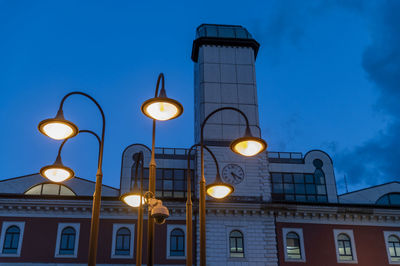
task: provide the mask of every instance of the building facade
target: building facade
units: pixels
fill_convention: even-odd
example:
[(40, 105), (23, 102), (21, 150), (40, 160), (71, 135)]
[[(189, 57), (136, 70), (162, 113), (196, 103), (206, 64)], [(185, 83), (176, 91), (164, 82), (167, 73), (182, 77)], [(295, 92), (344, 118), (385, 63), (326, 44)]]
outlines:
[[(219, 161), (221, 178), (235, 187), (235, 192), (223, 201), (207, 198), (206, 219), (207, 265), (309, 265), (316, 266), (349, 265), (375, 266), (400, 264), (400, 182), (393, 182), (341, 195), (337, 193), (333, 163), (328, 154), (319, 150), (313, 150), (306, 153), (266, 152), (251, 158), (245, 158), (231, 152), (229, 148), (230, 141), (244, 134), (246, 124), (241, 115), (226, 109), (212, 117), (204, 128), (205, 143)], [(62, 184), (50, 183), (38, 174), (0, 180), (0, 265), (83, 265), (87, 262), (92, 198), (95, 183), (81, 178), (73, 178)], [(197, 28), (191, 56), (194, 63), (195, 117), (195, 139), (198, 144), (200, 137), (200, 125), (208, 114), (219, 107), (235, 107), (246, 113), (253, 135), (260, 136), (255, 66), (259, 45), (245, 28), (238, 26), (202, 24)], [(186, 258), (186, 174), (191, 170), (194, 207), (193, 220), (193, 264), (197, 266), (199, 258), (198, 176), (200, 172), (199, 152), (188, 155), (188, 149), (172, 148), (156, 148), (156, 197), (162, 199), (171, 213), (165, 224), (155, 226), (155, 261), (157, 265), (184, 265)], [(150, 155), (148, 148), (141, 144), (132, 144), (125, 149), (122, 155), (120, 189), (103, 185), (99, 241), (97, 263), (101, 265), (126, 265), (135, 263), (136, 247), (137, 211), (121, 203), (120, 196), (132, 189), (134, 173), (134, 157), (139, 151), (144, 153), (144, 164), (149, 165)], [(207, 183), (212, 182), (217, 172), (211, 157), (205, 152), (205, 175)], [(145, 168), (144, 185), (148, 185), (148, 168)], [(145, 265), (146, 253), (144, 249), (143, 256)], [(186, 168), (190, 159), (190, 170)], [(142, 246), (146, 247), (146, 236)], [(143, 228), (146, 233), (146, 221)]]

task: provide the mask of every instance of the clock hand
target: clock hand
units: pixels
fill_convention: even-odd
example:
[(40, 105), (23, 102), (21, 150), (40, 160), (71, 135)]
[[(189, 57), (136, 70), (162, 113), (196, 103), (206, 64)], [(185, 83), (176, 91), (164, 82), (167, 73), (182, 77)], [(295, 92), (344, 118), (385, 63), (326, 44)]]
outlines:
[(240, 181), (240, 177), (234, 173), (232, 171), (231, 174), (234, 178), (235, 179), (237, 180), (238, 178)]

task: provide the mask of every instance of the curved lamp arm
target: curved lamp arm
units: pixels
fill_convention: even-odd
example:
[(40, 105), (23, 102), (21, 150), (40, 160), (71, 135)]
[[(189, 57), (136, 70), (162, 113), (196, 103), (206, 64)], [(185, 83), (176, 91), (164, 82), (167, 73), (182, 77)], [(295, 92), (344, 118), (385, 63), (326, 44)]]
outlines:
[(209, 118), (215, 114), (216, 113), (225, 110), (230, 110), (238, 112), (245, 120), (246, 124), (246, 131), (248, 127), (249, 129), (249, 122), (247, 117), (244, 113), (244, 112), (237, 108), (233, 107), (221, 107), (223, 108), (219, 108), (210, 113), (204, 120), (202, 123), (201, 128), (201, 139), (203, 139), (203, 130), (205, 125)]
[(91, 96), (85, 93), (77, 91), (73, 92), (71, 92), (67, 94), (62, 98), (57, 115), (58, 117), (59, 115), (63, 116), (63, 105), (67, 98), (73, 95), (80, 95), (84, 96), (92, 101), (98, 108), (101, 114), (102, 120), (102, 127), (101, 138), (100, 138), (96, 135), (97, 137), (100, 142), (99, 154), (98, 163), (98, 171), (102, 172), (103, 149), (104, 144), (105, 124), (105, 116), (103, 111), (101, 107), (97, 101)]
[[(99, 148), (100, 151), (101, 141), (98, 135), (94, 132), (90, 130), (80, 130), (79, 129), (78, 134), (81, 133), (88, 133), (94, 136), (98, 140)], [(65, 144), (70, 138), (68, 138), (64, 140), (63, 141), (60, 146), (58, 151), (57, 158), (57, 159), (61, 157), (61, 153), (63, 148)]]

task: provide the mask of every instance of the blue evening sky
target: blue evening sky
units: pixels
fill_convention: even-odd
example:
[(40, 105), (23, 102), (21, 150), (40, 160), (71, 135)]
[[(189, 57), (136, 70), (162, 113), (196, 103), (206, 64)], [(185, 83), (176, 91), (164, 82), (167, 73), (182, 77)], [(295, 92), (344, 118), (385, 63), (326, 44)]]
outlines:
[[(186, 111), (176, 120), (158, 123), (156, 147), (190, 147), (193, 143), (194, 112), (193, 97), (193, 63), (190, 58), (196, 27), (203, 23), (244, 25), (261, 45), (256, 64), (256, 69), (262, 136), (268, 142), (270, 151), (297, 151), (305, 153), (311, 149), (321, 149), (330, 154), (334, 162), (339, 193), (345, 191), (343, 176), (347, 176), (350, 190), (391, 181), (399, 180), (400, 173), (399, 108), (397, 103), (400, 97), (400, 20), (397, 15), (400, 11), (400, 1), (231, 1), (24, 1), (0, 0), (0, 117), (1, 179), (36, 173), (41, 167), (54, 162), (59, 143), (40, 134), (37, 129), (38, 121), (55, 116), (61, 98), (70, 91), (79, 90), (89, 93), (99, 101), (105, 112), (107, 121), (104, 160), (104, 184), (119, 187), (122, 151), (132, 143), (151, 144), (151, 121), (140, 112), (141, 102), (153, 96), (157, 77), (160, 72), (165, 72), (167, 95), (181, 101)], [(75, 170), (77, 176), (95, 181), (97, 144), (92, 137), (83, 134), (70, 140), (63, 153), (63, 162)], [(65, 103), (64, 112), (66, 118), (76, 123), (80, 129), (100, 130), (100, 117), (94, 105), (83, 97), (72, 97)]]

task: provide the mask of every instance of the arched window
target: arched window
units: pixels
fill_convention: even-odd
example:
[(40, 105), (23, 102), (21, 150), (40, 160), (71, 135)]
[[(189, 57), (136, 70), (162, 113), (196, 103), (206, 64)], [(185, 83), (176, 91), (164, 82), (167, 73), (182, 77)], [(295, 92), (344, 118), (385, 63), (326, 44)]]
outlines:
[(129, 229), (125, 227), (121, 227), (117, 232), (116, 238), (115, 253), (117, 255), (129, 255), (130, 253), (130, 249), (131, 233)]
[(243, 258), (244, 256), (244, 242), (243, 235), (240, 231), (236, 230), (232, 230), (234, 231), (231, 231), (229, 237), (230, 257), (239, 257)]
[(59, 254), (62, 255), (74, 255), (75, 243), (76, 232), (74, 228), (69, 226), (63, 229), (61, 234), (60, 243)]
[(294, 232), (288, 232), (286, 236), (286, 244), (287, 258), (290, 259), (301, 259), (301, 256), (300, 239), (298, 234)]
[(173, 229), (170, 234), (170, 256), (185, 256), (185, 234), (183, 230), (178, 228), (174, 229)]
[(349, 260), (353, 260), (353, 255), (352, 250), (350, 237), (347, 235), (342, 233), (338, 235), (337, 239), (339, 258), (339, 260), (343, 260), (345, 261)]
[(400, 240), (397, 236), (393, 235), (390, 235), (388, 239), (388, 246), (391, 259), (392, 262), (400, 262)]
[(69, 196), (76, 196), (76, 195), (71, 189), (64, 185), (60, 184), (47, 183), (44, 183), (33, 186), (24, 193), (26, 195), (50, 195)]
[(7, 228), (4, 240), (3, 248), (2, 253), (5, 254), (17, 254), (19, 241), (20, 235), (20, 231), (19, 227), (13, 225)]
[(400, 193), (388, 193), (379, 198), (376, 202), (377, 205), (381, 205), (396, 206), (400, 206)]

